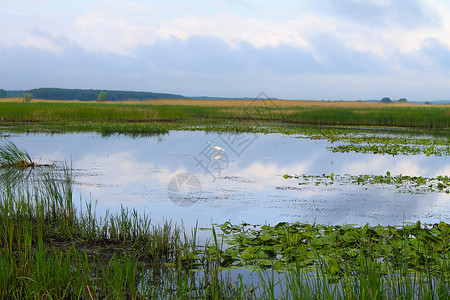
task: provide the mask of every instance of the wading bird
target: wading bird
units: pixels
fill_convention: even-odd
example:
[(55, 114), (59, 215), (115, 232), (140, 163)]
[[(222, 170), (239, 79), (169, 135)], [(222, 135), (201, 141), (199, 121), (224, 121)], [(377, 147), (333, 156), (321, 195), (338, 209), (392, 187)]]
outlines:
[(218, 146), (215, 146), (211, 143), (213, 142), (208, 142), (208, 144), (210, 144), (212, 148), (214, 148), (217, 152), (224, 151), (224, 152), (226, 151), (222, 148)]

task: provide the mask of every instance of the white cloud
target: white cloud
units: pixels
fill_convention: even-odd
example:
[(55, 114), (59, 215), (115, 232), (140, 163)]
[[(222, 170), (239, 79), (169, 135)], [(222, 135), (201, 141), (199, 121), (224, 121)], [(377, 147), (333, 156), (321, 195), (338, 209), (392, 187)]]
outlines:
[(445, 165), (435, 170), (434, 174), (432, 174), (432, 177), (443, 176), (449, 176), (450, 172), (450, 165)]
[[(276, 185), (284, 185), (289, 183), (282, 176), (285, 174), (293, 175), (306, 173), (311, 164), (310, 162), (305, 162), (299, 163), (294, 165), (282, 166), (272, 163), (265, 163), (256, 161), (249, 166), (245, 168), (240, 168), (232, 166), (230, 168), (230, 173), (240, 178), (249, 179), (253, 180), (252, 189), (256, 190), (260, 190), (271, 189)], [(272, 186), (270, 187), (267, 186), (267, 182), (271, 182)]]
[[(421, 48), (425, 39), (433, 38), (450, 47), (450, 21), (447, 17), (450, 13), (450, 8), (430, 0), (424, 4), (440, 22), (423, 24), (417, 27), (409, 27), (396, 23), (389, 23), (389, 28), (359, 25), (354, 20), (331, 14), (326, 15), (308, 11), (301, 11), (296, 19), (274, 19), (241, 16), (232, 12), (214, 12), (209, 16), (198, 16), (193, 14), (179, 15), (169, 18), (162, 17), (163, 7), (135, 1), (109, 1), (95, 3), (85, 8), (83, 13), (76, 15), (65, 15), (63, 19), (54, 13), (45, 14), (30, 15), (17, 27), (19, 17), (3, 12), (10, 20), (1, 24), (5, 29), (0, 35), (7, 35), (9, 47), (16, 43), (46, 49), (52, 49), (52, 41), (35, 35), (34, 31), (47, 32), (49, 36), (61, 36), (83, 48), (92, 51), (109, 51), (114, 53), (131, 55), (134, 48), (142, 45), (153, 44), (159, 40), (172, 38), (187, 39), (193, 36), (214, 36), (222, 39), (234, 48), (239, 48), (244, 41), (258, 48), (279, 46), (283, 44), (297, 47), (314, 53), (318, 50), (311, 47), (311, 39), (318, 35), (326, 34), (335, 36), (351, 49), (373, 53), (385, 58), (397, 52), (406, 53), (413, 53)], [(394, 4), (375, 2), (374, 7), (389, 7)], [(355, 6), (355, 1), (347, 1), (349, 6)], [(10, 39), (14, 36), (20, 36), (20, 41), (16, 39)]]
[(364, 162), (358, 162), (352, 163), (345, 169), (345, 173), (354, 174), (360, 174), (361, 170), (365, 170), (365, 174), (380, 175), (384, 175), (388, 170), (392, 176), (396, 176), (400, 174), (404, 175), (413, 176), (430, 176), (430, 169), (424, 168), (423, 164), (420, 164), (421, 158), (417, 158), (416, 163), (412, 163), (411, 158), (404, 158), (398, 157), (395, 159), (389, 156), (377, 156)]
[(208, 18), (204, 17), (188, 16), (165, 22), (158, 28), (158, 35), (164, 38), (169, 38), (173, 36), (178, 38), (185, 39), (195, 35), (204, 36), (215, 36), (221, 38), (231, 46), (236, 48), (243, 42), (247, 42), (258, 48), (269, 46), (276, 46), (280, 44), (289, 44), (304, 48), (308, 48), (308, 43), (302, 35), (301, 29), (302, 25), (292, 21), (282, 22), (273, 22), (262, 19), (243, 18), (227, 13), (221, 13)]

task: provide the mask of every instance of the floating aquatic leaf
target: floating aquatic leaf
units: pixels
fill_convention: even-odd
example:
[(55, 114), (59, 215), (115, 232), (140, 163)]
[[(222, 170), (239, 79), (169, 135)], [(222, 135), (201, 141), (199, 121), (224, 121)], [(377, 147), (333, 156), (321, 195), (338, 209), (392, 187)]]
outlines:
[[(318, 264), (325, 266), (325, 270), (331, 275), (336, 276), (340, 274), (343, 267), (359, 269), (357, 257), (385, 263), (392, 267), (398, 267), (407, 263), (412, 270), (421, 271), (428, 265), (439, 265), (447, 261), (448, 241), (450, 234), (450, 226), (443, 222), (432, 226), (424, 225), (419, 222), (398, 227), (388, 226), (384, 227), (379, 225), (372, 227), (367, 224), (362, 227), (355, 227), (350, 225), (334, 226), (315, 225), (299, 223), (288, 224), (283, 222), (272, 227), (268, 225), (262, 226), (265, 228), (251, 228), (247, 226), (236, 226), (224, 237), (227, 243), (231, 240), (230, 247), (225, 251), (231, 254), (227, 259), (228, 263), (230, 259), (238, 263), (251, 264), (278, 269), (290, 268), (294, 263), (303, 268), (308, 268)], [(264, 241), (258, 238), (264, 232), (272, 232), (274, 246), (266, 246)], [(421, 257), (427, 257), (428, 261), (424, 261)], [(242, 238), (244, 234), (248, 238)]]
[(348, 184), (380, 186), (385, 186), (392, 187), (401, 192), (416, 193), (442, 192), (449, 194), (450, 192), (450, 177), (441, 175), (434, 178), (428, 178), (420, 176), (412, 176), (402, 175), (392, 176), (388, 170), (385, 175), (352, 175), (348, 174), (340, 175), (335, 175), (333, 172), (330, 176), (323, 174), (319, 176), (309, 175), (304, 174), (294, 176), (285, 174), (284, 178), (289, 179), (295, 178), (300, 180), (299, 185), (304, 185), (313, 184), (316, 186), (328, 186), (334, 184), (339, 184), (343, 185)]

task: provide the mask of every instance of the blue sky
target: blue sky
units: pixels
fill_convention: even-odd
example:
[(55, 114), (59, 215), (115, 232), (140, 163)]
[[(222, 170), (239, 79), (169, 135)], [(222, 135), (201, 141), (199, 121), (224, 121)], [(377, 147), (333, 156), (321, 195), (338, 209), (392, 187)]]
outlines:
[(450, 2), (435, 0), (304, 0), (272, 1), (268, 0), (174, 1), (120, 1), (0, 0), (0, 89), (28, 89), (40, 87), (83, 88), (151, 91), (181, 94), (189, 96), (255, 97), (262, 91), (272, 97), (288, 99), (337, 100), (379, 99), (387, 97), (421, 101), (450, 98)]

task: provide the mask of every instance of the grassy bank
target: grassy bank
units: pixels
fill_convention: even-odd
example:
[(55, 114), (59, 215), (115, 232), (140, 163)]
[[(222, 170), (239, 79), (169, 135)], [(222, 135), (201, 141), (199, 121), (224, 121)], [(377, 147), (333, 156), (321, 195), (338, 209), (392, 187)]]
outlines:
[(219, 124), (225, 121), (244, 122), (277, 122), (297, 124), (333, 125), (375, 126), (408, 127), (447, 130), (450, 126), (450, 108), (445, 106), (407, 105), (355, 102), (329, 102), (265, 100), (208, 101), (192, 100), (167, 100), (165, 101), (152, 101), (141, 103), (124, 102), (120, 103), (111, 103), (39, 101), (28, 103), (13, 101), (0, 102), (0, 121), (4, 123), (19, 122), (45, 123), (58, 122), (62, 124), (73, 122), (111, 122), (115, 123), (128, 122), (180, 122), (199, 123), (210, 122)]

